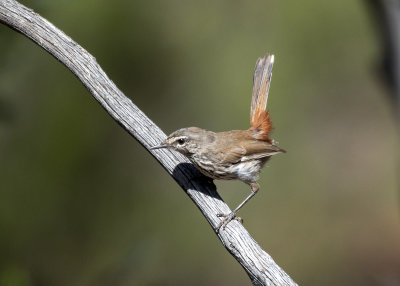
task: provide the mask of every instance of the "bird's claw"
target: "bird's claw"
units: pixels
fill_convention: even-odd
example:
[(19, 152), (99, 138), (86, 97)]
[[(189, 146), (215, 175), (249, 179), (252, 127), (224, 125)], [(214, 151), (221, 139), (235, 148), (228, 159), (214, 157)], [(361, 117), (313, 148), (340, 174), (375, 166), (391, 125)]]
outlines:
[(228, 214), (223, 214), (221, 213), (217, 214), (217, 217), (224, 217), (224, 218), (219, 224), (216, 229), (218, 233), (218, 231), (222, 228), (223, 230), (229, 222), (233, 220), (237, 220), (238, 222), (243, 223), (243, 219), (239, 217), (238, 218), (234, 212), (232, 212)]

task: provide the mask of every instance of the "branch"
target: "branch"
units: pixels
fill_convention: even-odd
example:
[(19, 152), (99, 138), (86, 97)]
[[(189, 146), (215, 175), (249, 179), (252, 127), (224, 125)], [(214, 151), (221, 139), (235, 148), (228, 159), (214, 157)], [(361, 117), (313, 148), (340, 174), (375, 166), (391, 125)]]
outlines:
[(391, 60), (389, 64), (390, 64), (391, 74), (392, 80), (394, 87), (395, 98), (397, 107), (397, 115), (398, 123), (400, 123), (400, 51), (399, 53), (400, 45), (400, 10), (399, 1), (391, 0), (382, 0), (383, 13), (386, 18), (386, 27), (388, 30), (388, 38), (387, 49), (391, 52), (387, 56)]
[(145, 147), (186, 192), (203, 214), (225, 247), (244, 268), (254, 285), (297, 285), (256, 242), (239, 222), (231, 221), (225, 229), (218, 232), (215, 230), (221, 219), (216, 216), (217, 213), (229, 213), (230, 209), (223, 201), (216, 191), (215, 185), (207, 180), (199, 180), (200, 174), (182, 155), (164, 149), (149, 151), (149, 147), (154, 146), (166, 138), (165, 134), (136, 106), (123, 94), (109, 78), (89, 53), (52, 24), (28, 8), (13, 0), (0, 0), (0, 22), (21, 33), (29, 38), (47, 51), (63, 64), (69, 68), (110, 115), (128, 132)]
[(369, 0), (366, 2), (377, 29), (377, 34), (383, 46), (382, 54), (380, 58), (381, 62), (381, 67), (383, 78), (382, 78), (388, 85), (390, 89), (390, 94), (394, 100), (394, 105), (398, 123), (400, 123), (400, 4), (399, 0)]

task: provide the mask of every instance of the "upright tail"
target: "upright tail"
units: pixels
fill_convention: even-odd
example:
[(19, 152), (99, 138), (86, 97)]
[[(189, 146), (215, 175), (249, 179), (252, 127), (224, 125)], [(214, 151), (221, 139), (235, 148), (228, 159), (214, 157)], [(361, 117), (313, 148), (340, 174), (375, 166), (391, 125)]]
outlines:
[(272, 125), (271, 123), (269, 114), (266, 108), (268, 98), (268, 94), (270, 85), (274, 60), (274, 55), (266, 54), (263, 58), (259, 58), (257, 61), (254, 74), (251, 107), (250, 117), (250, 121), (251, 125), (250, 130), (255, 131), (253, 136), (257, 139), (270, 142), (271, 141), (268, 136), (272, 129)]

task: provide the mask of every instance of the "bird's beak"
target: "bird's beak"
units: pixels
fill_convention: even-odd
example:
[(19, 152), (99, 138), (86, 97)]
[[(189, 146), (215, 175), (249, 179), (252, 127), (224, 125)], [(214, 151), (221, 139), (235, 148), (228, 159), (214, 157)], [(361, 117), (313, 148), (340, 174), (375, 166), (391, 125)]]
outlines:
[(169, 144), (162, 143), (160, 144), (150, 148), (150, 150), (152, 150), (164, 148), (168, 148), (169, 146)]

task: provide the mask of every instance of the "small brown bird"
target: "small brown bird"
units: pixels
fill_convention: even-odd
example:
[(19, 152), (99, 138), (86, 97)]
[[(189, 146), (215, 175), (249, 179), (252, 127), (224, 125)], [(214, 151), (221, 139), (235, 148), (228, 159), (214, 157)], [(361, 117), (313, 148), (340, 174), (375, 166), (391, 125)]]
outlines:
[(168, 148), (179, 152), (188, 158), (201, 173), (213, 179), (217, 179), (232, 180), (237, 179), (242, 181), (251, 187), (251, 194), (229, 214), (218, 214), (218, 216), (225, 217), (221, 222), (217, 228), (224, 227), (235, 217), (237, 212), (245, 204), (256, 194), (259, 189), (258, 179), (260, 171), (271, 156), (285, 151), (276, 146), (273, 141), (269, 137), (272, 127), (269, 114), (266, 108), (274, 60), (274, 56), (268, 54), (263, 58), (259, 58), (256, 64), (254, 75), (250, 119), (250, 128), (246, 130), (235, 130), (224, 132), (214, 132), (195, 127), (183, 128), (174, 132), (161, 144), (150, 149)]

